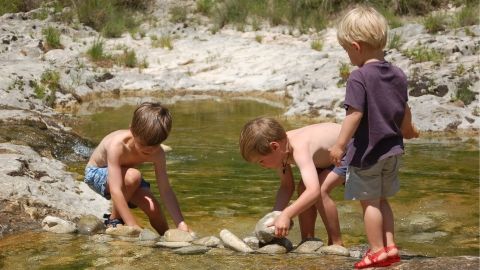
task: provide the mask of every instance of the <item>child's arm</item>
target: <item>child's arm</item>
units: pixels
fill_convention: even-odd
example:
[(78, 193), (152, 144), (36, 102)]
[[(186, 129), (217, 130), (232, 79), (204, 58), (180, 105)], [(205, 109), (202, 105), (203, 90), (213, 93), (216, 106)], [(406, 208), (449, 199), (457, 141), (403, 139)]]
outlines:
[(168, 177), (166, 172), (166, 168), (165, 153), (161, 151), (155, 158), (154, 162), (155, 172), (157, 180), (157, 184), (159, 189), (161, 198), (167, 210), (170, 214), (177, 228), (185, 231), (189, 231), (188, 225), (184, 222), (184, 218), (181, 212), (178, 201), (174, 192), (170, 185)]
[(404, 138), (405, 139), (419, 138), (419, 132), (414, 125), (412, 121), (412, 116), (410, 107), (406, 103), (404, 117), (401, 126), (401, 131)]
[(313, 160), (310, 155), (306, 154), (299, 158), (294, 153), (294, 157), (300, 170), (301, 176), (305, 186), (305, 191), (300, 195), (296, 201), (282, 211), (281, 215), (274, 221), (275, 231), (275, 235), (278, 237), (285, 237), (288, 233), (290, 225), (290, 220), (310, 207), (317, 200), (320, 195), (320, 188), (317, 171), (314, 164)]
[(119, 160), (122, 153), (122, 149), (123, 145), (114, 145), (114, 144), (107, 149), (108, 169), (108, 185), (111, 198), (113, 205), (119, 213), (121, 217), (124, 221), (126, 225), (131, 226), (139, 226), (135, 219), (128, 206), (127, 201), (124, 195), (124, 181), (122, 173), (122, 169)]
[(286, 208), (294, 192), (295, 188), (293, 177), (293, 174), (290, 165), (286, 165), (285, 173), (283, 173), (283, 169), (278, 169), (278, 173), (281, 179), (281, 183), (276, 196), (276, 201), (273, 210), (276, 211), (281, 211)]
[(333, 163), (337, 166), (339, 166), (342, 159), (344, 155), (346, 146), (354, 134), (363, 116), (363, 112), (360, 111), (350, 106), (347, 111), (347, 114), (342, 124), (341, 130), (336, 142), (334, 146), (330, 148), (330, 157)]

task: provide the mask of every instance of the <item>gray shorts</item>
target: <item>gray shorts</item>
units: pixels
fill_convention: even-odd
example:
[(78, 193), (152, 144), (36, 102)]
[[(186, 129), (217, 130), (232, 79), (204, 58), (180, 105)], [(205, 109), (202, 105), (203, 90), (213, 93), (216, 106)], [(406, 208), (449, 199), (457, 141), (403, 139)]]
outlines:
[[(85, 172), (84, 182), (93, 190), (107, 199), (110, 200), (111, 198), (110, 194), (106, 191), (108, 176), (108, 167), (98, 167), (90, 165), (86, 165)], [(142, 188), (150, 188), (150, 184), (142, 178), (140, 186)]]
[(348, 166), (346, 178), (345, 191), (345, 199), (352, 200), (369, 200), (389, 197), (395, 195), (399, 190), (399, 186), (398, 173), (401, 161), (401, 155), (395, 155), (379, 161), (371, 167), (365, 168), (361, 168), (350, 166)]

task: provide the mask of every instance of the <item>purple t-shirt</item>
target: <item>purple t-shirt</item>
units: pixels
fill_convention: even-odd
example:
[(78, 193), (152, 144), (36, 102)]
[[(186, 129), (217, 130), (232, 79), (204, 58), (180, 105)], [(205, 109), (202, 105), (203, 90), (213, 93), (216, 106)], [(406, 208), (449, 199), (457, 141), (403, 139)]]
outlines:
[(352, 107), (364, 113), (359, 125), (349, 145), (346, 155), (346, 162), (351, 166), (365, 168), (373, 165), (380, 160), (395, 155), (404, 153), (403, 137), (401, 133), (401, 124), (404, 116), (406, 103), (408, 99), (407, 86), (407, 80), (406, 76), (400, 68), (394, 66), (390, 63), (385, 61), (369, 62), (351, 73), (347, 81), (345, 103), (345, 108)]

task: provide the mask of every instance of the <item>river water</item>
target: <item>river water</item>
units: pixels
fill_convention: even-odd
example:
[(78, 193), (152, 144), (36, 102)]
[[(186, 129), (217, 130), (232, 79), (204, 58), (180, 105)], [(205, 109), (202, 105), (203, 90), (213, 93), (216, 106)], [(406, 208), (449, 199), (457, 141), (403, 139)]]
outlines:
[[(238, 100), (225, 100), (207, 101), (185, 101), (169, 105), (174, 121), (171, 135), (164, 143), (173, 149), (167, 156), (168, 174), (186, 221), (199, 236), (217, 235), (225, 227), (242, 238), (251, 234), (257, 220), (272, 209), (279, 182), (274, 172), (246, 162), (241, 157), (238, 150), (238, 135), (244, 123), (257, 116), (277, 117), (289, 130), (316, 122), (304, 118), (286, 119), (282, 115), (284, 109), (252, 101)], [(431, 136), (406, 142), (406, 152), (400, 174), (401, 191), (390, 201), (395, 215), (397, 244), (405, 251), (421, 256), (436, 256), (479, 255), (479, 150), (477, 138), (460, 138), (444, 136)], [(9, 268), (16, 264), (21, 269), (27, 268), (44, 269), (82, 269), (90, 267), (106, 269), (130, 268), (124, 265), (137, 265), (141, 268), (164, 269), (274, 269), (307, 268), (323, 264), (309, 256), (298, 258), (291, 255), (251, 257), (238, 255), (210, 257), (193, 256), (190, 260), (160, 249), (132, 247), (121, 241), (107, 244), (90, 241), (87, 236), (57, 235), (41, 232), (33, 232), (25, 234), (10, 236), (0, 242), (0, 265)], [(80, 134), (98, 143), (104, 135), (114, 130), (128, 128), (134, 106), (124, 106), (115, 108), (104, 108), (87, 115), (80, 116), (83, 123), (75, 128)], [(332, 191), (338, 206), (343, 237), (346, 247), (358, 246), (366, 243), (359, 202), (343, 201), (343, 186)], [(151, 166), (147, 164), (140, 167), (145, 179), (151, 183), (152, 190), (158, 197), (158, 192)], [(296, 245), (300, 240), (297, 219), (288, 238)], [(316, 236), (326, 241), (325, 229), (319, 217), (316, 226)], [(148, 222), (141, 211), (134, 211), (143, 226), (149, 227)], [(82, 175), (84, 164), (70, 164), (71, 169)], [(295, 171), (297, 184), (299, 178)]]

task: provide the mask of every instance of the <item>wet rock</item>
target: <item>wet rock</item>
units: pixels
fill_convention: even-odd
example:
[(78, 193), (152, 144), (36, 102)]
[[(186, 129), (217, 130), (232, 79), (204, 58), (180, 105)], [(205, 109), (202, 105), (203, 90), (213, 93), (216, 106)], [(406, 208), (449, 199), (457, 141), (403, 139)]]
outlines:
[(293, 252), (298, 253), (305, 253), (303, 254), (313, 253), (325, 244), (322, 241), (318, 240), (307, 240), (300, 244)]
[(190, 246), (179, 248), (175, 250), (174, 249), (174, 253), (182, 255), (186, 255), (203, 254), (209, 251), (210, 250), (208, 247), (204, 246), (197, 245), (194, 245)]
[(270, 242), (266, 244), (260, 243), (259, 242), (259, 246), (262, 247), (268, 245), (272, 245), (276, 244), (281, 246), (283, 247), (289, 252), (293, 250), (293, 246), (292, 242), (289, 239), (285, 238), (275, 238)]
[(256, 252), (266, 254), (283, 254), (287, 253), (287, 249), (284, 247), (280, 245), (276, 244), (271, 244), (262, 247), (257, 250), (256, 251)]
[[(255, 234), (258, 239), (259, 239), (260, 243), (269, 243), (276, 237), (274, 236), (275, 230), (274, 226), (270, 226), (274, 221), (281, 213), (281, 211), (274, 211), (267, 214), (262, 218), (258, 221), (255, 227)], [(291, 221), (290, 228), (294, 227), (293, 226), (293, 221)]]
[(165, 232), (164, 237), (165, 241), (170, 242), (190, 242), (194, 240), (194, 237), (188, 232), (183, 231), (178, 229), (170, 229)]
[(254, 250), (258, 249), (260, 247), (259, 244), (259, 239), (254, 236), (250, 236), (243, 238), (243, 240), (248, 246)]
[(200, 245), (208, 247), (217, 247), (221, 242), (222, 241), (218, 238), (214, 236), (207, 236), (199, 239), (194, 240), (192, 243), (196, 245)]
[(104, 243), (109, 242), (114, 240), (114, 239), (111, 235), (105, 234), (95, 234), (97, 235), (93, 235), (89, 238), (95, 242), (100, 243)]
[(253, 252), (253, 250), (245, 243), (235, 235), (226, 229), (223, 229), (220, 233), (220, 238), (226, 246), (236, 251), (247, 253)]
[(155, 245), (159, 247), (174, 248), (178, 248), (190, 246), (193, 244), (189, 242), (157, 242)]
[(148, 241), (157, 240), (160, 236), (156, 233), (148, 229), (143, 229), (140, 234), (139, 236), (139, 240), (142, 241)]
[(407, 217), (407, 219), (408, 229), (413, 232), (423, 232), (428, 231), (434, 229), (437, 225), (435, 221), (431, 218), (427, 216), (420, 214), (415, 214)]
[(316, 252), (322, 254), (329, 255), (346, 256), (346, 257), (350, 256), (350, 253), (348, 249), (342, 246), (336, 245), (331, 245), (329, 246), (324, 246), (319, 248)]
[(138, 237), (141, 231), (141, 229), (129, 226), (127, 226), (119, 224), (115, 227), (111, 227), (106, 229), (106, 234), (108, 234), (118, 236), (137, 237)]
[(86, 235), (91, 235), (99, 233), (103, 233), (105, 230), (105, 226), (103, 222), (97, 217), (93, 215), (85, 215), (80, 217), (79, 221), (77, 223), (78, 233)]
[(42, 228), (47, 231), (57, 233), (72, 233), (76, 231), (77, 229), (75, 223), (61, 219), (61, 218), (50, 216), (48, 216), (43, 219), (42, 224)]
[(419, 243), (430, 243), (434, 242), (438, 238), (440, 238), (448, 236), (448, 233), (440, 231), (435, 231), (437, 232), (427, 232), (417, 233), (412, 235), (408, 237), (410, 240), (411, 241)]

